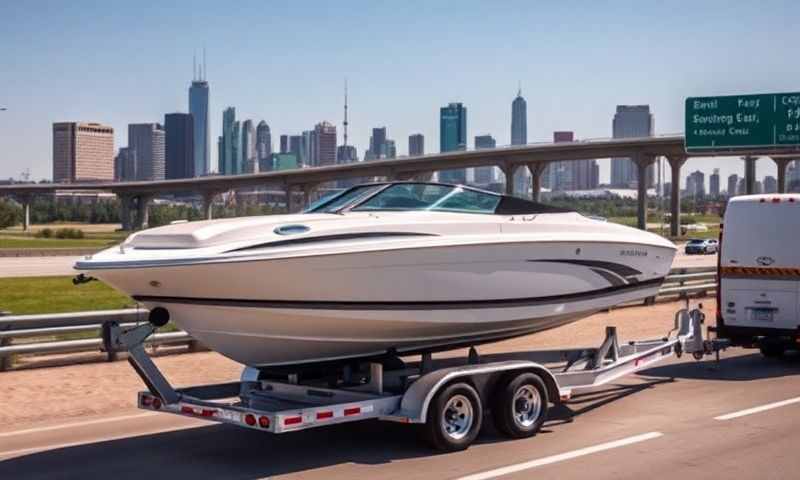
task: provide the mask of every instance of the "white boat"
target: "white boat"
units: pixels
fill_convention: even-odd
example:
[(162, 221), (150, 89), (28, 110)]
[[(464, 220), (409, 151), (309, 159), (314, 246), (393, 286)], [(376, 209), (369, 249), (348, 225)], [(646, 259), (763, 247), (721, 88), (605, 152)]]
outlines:
[(450, 349), (519, 336), (560, 326), (615, 305), (654, 296), (670, 268), (676, 247), (660, 236), (537, 203), (462, 186), (431, 183), (393, 182), (355, 186), (310, 208), (304, 213), (181, 223), (134, 233), (122, 244), (77, 262), (75, 269), (91, 273), (152, 309), (163, 307), (175, 323), (210, 348), (244, 364), (258, 367), (309, 363)]

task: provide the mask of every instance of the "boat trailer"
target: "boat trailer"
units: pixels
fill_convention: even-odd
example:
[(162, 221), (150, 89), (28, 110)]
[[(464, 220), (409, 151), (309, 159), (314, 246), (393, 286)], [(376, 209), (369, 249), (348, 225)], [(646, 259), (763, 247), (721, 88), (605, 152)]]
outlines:
[(549, 403), (567, 402), (571, 396), (609, 383), (675, 355), (692, 354), (696, 360), (726, 348), (725, 341), (703, 339), (704, 312), (698, 309), (680, 309), (675, 316), (675, 328), (663, 339), (620, 343), (615, 327), (607, 327), (605, 339), (599, 347), (529, 351), (502, 355), (503, 359), (494, 361), (487, 356), (483, 359), (473, 347), (466, 358), (433, 359), (430, 353), (424, 354), (418, 363), (383, 362), (378, 359), (367, 360), (356, 366), (345, 366), (322, 378), (303, 378), (302, 374), (288, 373), (273, 375), (253, 367), (245, 367), (240, 381), (178, 389), (173, 388), (145, 351), (144, 342), (163, 323), (161, 319), (127, 328), (110, 321), (103, 325), (104, 348), (108, 351), (128, 353), (128, 360), (148, 389), (138, 393), (138, 408), (164, 412), (273, 433), (281, 433), (368, 419), (375, 419), (423, 425), (429, 442), (437, 449), (451, 451), (467, 448), (478, 434), (485, 411), (490, 411), (499, 431), (514, 439), (535, 435), (546, 418)]

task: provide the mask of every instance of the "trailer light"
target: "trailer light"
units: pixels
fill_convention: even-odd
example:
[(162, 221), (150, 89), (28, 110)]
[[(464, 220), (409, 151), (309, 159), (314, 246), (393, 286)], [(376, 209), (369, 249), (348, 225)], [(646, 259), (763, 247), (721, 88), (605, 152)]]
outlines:
[(269, 418), (265, 416), (261, 416), (260, 418), (259, 416), (259, 426), (263, 428), (269, 428), (270, 424), (270, 422)]
[(759, 203), (765, 203), (765, 199), (763, 198), (762, 197), (759, 201)]
[(795, 201), (796, 200), (792, 197), (788, 199), (789, 203), (794, 203)]
[(255, 426), (256, 424), (256, 417), (252, 414), (249, 414), (245, 415), (245, 423), (249, 426)]
[(210, 409), (203, 409), (201, 413), (201, 416), (206, 417), (211, 417), (215, 415), (216, 414), (216, 410)]
[(300, 416), (296, 416), (292, 417), (288, 417), (284, 419), (284, 425), (293, 425), (302, 423), (302, 417)]
[(193, 408), (188, 406), (182, 406), (181, 409), (181, 413), (188, 414), (193, 414), (195, 413)]
[(152, 407), (157, 410), (158, 410), (161, 408), (162, 404), (161, 399), (157, 397), (154, 397), (152, 401)]
[(317, 412), (316, 416), (317, 420), (321, 420), (333, 418), (333, 412), (331, 411), (327, 411), (323, 412)]
[(780, 203), (780, 199), (779, 197), (775, 197), (772, 199), (772, 203)]
[(344, 415), (347, 416), (356, 415), (360, 413), (362, 408), (358, 407), (351, 407), (353, 408), (348, 408), (344, 409)]
[(143, 395), (141, 398), (141, 402), (142, 406), (151, 406), (152, 404), (153, 398), (147, 395)]

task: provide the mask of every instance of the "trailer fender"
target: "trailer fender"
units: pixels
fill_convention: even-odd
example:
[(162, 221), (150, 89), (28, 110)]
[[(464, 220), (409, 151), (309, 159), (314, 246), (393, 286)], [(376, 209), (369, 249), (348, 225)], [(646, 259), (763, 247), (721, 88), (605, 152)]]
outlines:
[(529, 361), (509, 361), (480, 365), (468, 365), (448, 368), (434, 371), (424, 375), (415, 381), (402, 397), (399, 416), (412, 423), (425, 423), (429, 406), (436, 394), (445, 386), (456, 380), (470, 380), (476, 376), (518, 371), (530, 371), (539, 374), (547, 386), (552, 401), (556, 401), (559, 397), (556, 379), (550, 371), (540, 364)]

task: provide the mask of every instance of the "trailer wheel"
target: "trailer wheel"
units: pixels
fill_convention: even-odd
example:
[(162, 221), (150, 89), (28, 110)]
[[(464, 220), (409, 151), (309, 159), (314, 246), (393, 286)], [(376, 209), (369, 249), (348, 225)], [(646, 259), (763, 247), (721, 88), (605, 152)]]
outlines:
[(492, 411), (495, 425), (500, 432), (512, 438), (524, 438), (533, 436), (539, 431), (547, 415), (549, 401), (546, 387), (540, 376), (533, 373), (526, 372), (510, 378), (508, 382), (500, 382), (495, 393)]
[(425, 438), (431, 446), (438, 450), (449, 452), (464, 450), (472, 443), (479, 433), (482, 424), (483, 410), (479, 396), (473, 387), (465, 383), (455, 383), (446, 387), (435, 396), (429, 408), (426, 423), (424, 427)]

